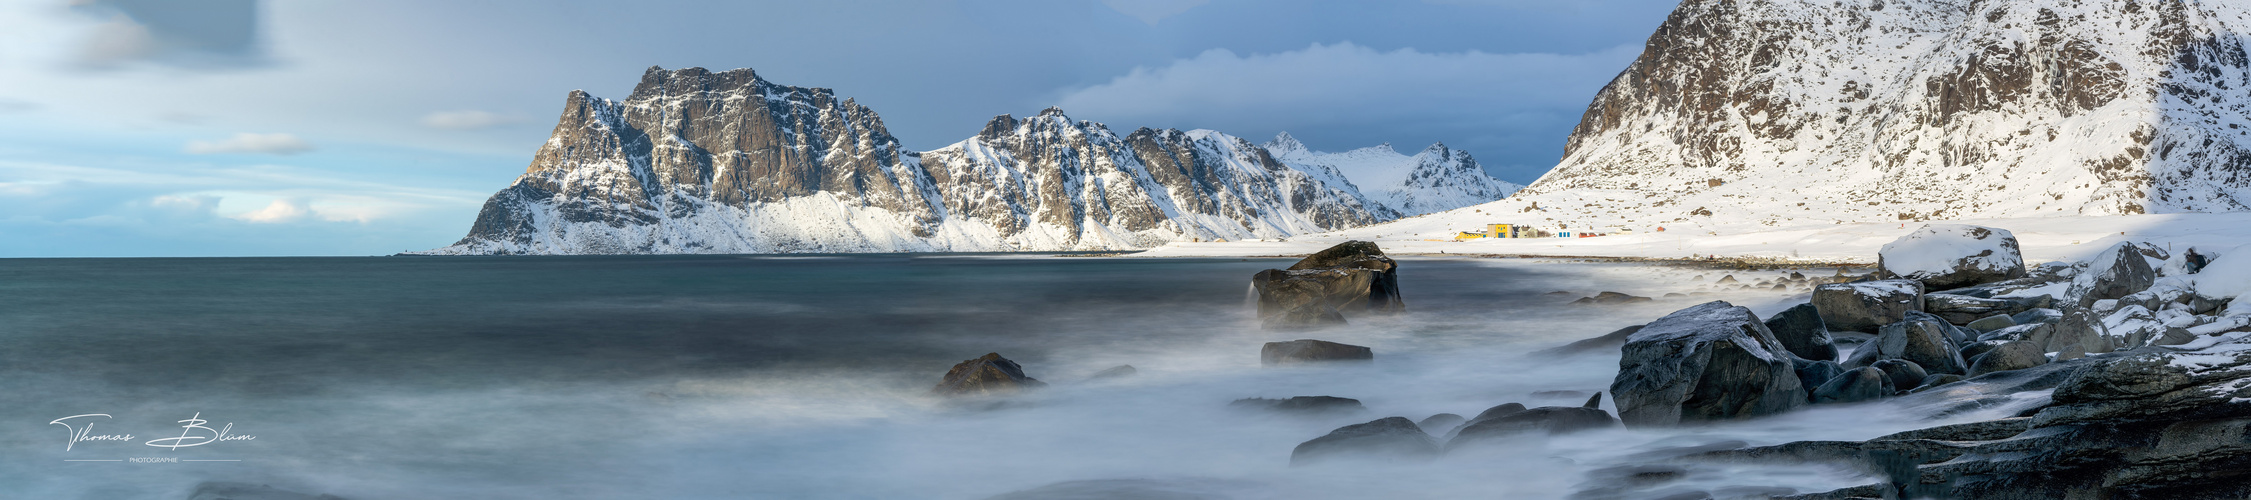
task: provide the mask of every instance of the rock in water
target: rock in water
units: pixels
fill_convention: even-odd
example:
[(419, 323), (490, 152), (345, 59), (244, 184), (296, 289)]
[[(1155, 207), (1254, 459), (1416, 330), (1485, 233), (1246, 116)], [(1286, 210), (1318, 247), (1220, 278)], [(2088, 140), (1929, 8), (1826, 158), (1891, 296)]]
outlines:
[(1598, 337), (1576, 341), (1566, 345), (1534, 352), (1535, 356), (1579, 354), (1588, 352), (1616, 350), (1624, 344), (1627, 337), (1641, 329), (1644, 325), (1632, 325)]
[(1838, 351), (1825, 325), (1820, 318), (1818, 310), (1812, 303), (1798, 305), (1783, 311), (1768, 319), (1765, 324), (1790, 353), (1804, 359), (1833, 361), (1837, 359)]
[(1885, 373), (1891, 386), (1894, 391), (1902, 391), (1911, 390), (1920, 386), (1921, 382), (1930, 375), (1924, 368), (1914, 362), (1898, 359), (1886, 359), (1874, 363), (1870, 367), (1879, 369)]
[(1871, 367), (1865, 367), (1852, 370), (1830, 379), (1814, 391), (1812, 400), (1816, 403), (1849, 403), (1877, 399), (1893, 393), (1890, 379), (1884, 371)]
[(1120, 365), (1115, 367), (1102, 370), (1093, 374), (1088, 377), (1090, 379), (1099, 379), (1120, 378), (1132, 376), (1137, 374), (1137, 369), (1130, 365)]
[(1901, 321), (1907, 312), (1920, 310), (1923, 290), (1921, 282), (1910, 280), (1884, 280), (1867, 282), (1826, 284), (1816, 287), (1811, 300), (1827, 328), (1843, 331), (1874, 332), (1884, 325)]
[(2044, 364), (2048, 361), (2046, 355), (2032, 343), (2023, 341), (2016, 341), (2002, 344), (1985, 353), (1981, 354), (1971, 361), (1967, 377), (1973, 377), (1994, 372), (2025, 369)]
[(2017, 241), (2009, 231), (2003, 229), (1961, 224), (1929, 224), (1880, 248), (1878, 256), (1879, 275), (1888, 278), (1902, 278), (1921, 281), (1928, 290), (1943, 290), (2024, 277), (2026, 270)]
[(1231, 408), (1311, 415), (1315, 414), (1346, 413), (1365, 410), (1364, 405), (1356, 399), (1328, 396), (1299, 396), (1284, 399), (1248, 398), (1239, 399), (1230, 403)]
[(1384, 255), (1374, 242), (1348, 241), (1309, 256), (1287, 269), (1262, 271), (1253, 275), (1252, 284), (1258, 298), (1258, 314), (1268, 329), (1300, 328), (1345, 322), (1342, 312), (1389, 313), (1405, 309), (1399, 296), (1396, 262)]
[(1467, 424), (1456, 430), (1446, 444), (1446, 449), (1453, 449), (1468, 443), (1480, 440), (1530, 433), (1555, 434), (1618, 427), (1618, 420), (1598, 408), (1551, 406), (1528, 409)]
[(1995, 331), (2010, 327), (2017, 326), (2010, 315), (1997, 314), (1969, 322), (1963, 326), (1982, 332), (1986, 332)]
[(1783, 412), (1806, 404), (1805, 392), (1780, 342), (1750, 310), (1720, 300), (1676, 311), (1651, 323), (1630, 337), (1623, 349), (1619, 372), (1610, 388), (1622, 422), (1632, 427), (1660, 427), (1692, 422), (1737, 419)]
[(950, 396), (1004, 394), (1046, 385), (1042, 382), (1027, 376), (1018, 364), (995, 353), (990, 353), (984, 356), (959, 363), (946, 373), (944, 380), (934, 388), (931, 393)]
[(1430, 434), (1437, 435), (1445, 433), (1458, 427), (1467, 421), (1463, 416), (1450, 413), (1440, 413), (1426, 418), (1417, 422), (1417, 426)]
[(2089, 308), (2098, 300), (2118, 299), (2149, 288), (2156, 279), (2155, 271), (2131, 244), (2122, 242), (2108, 248), (2089, 261), (2088, 267), (2077, 274), (2066, 294), (2080, 309)]
[(1966, 366), (1948, 333), (1951, 327), (1935, 317), (1914, 312), (1907, 320), (1884, 326), (1876, 337), (1856, 349), (1844, 366), (1850, 368), (1873, 366), (1876, 362), (1888, 359), (1902, 359), (1913, 362), (1930, 373), (1966, 374)]
[(1261, 356), (1262, 365), (1268, 366), (1297, 363), (1332, 361), (1372, 361), (1372, 350), (1367, 347), (1310, 339), (1301, 339), (1284, 342), (1268, 342), (1262, 347)]
[(1824, 361), (1797, 359), (1792, 361), (1796, 373), (1800, 379), (1801, 385), (1808, 393), (1809, 397), (1822, 385), (1842, 374), (1846, 371), (1839, 363), (1832, 361)]
[(1439, 444), (1412, 421), (1402, 417), (1389, 417), (1369, 422), (1341, 427), (1328, 434), (1300, 444), (1292, 451), (1291, 465), (1302, 465), (1330, 459), (1349, 457), (1382, 460), (1411, 461), (1426, 461), (1436, 458), (1440, 452)]

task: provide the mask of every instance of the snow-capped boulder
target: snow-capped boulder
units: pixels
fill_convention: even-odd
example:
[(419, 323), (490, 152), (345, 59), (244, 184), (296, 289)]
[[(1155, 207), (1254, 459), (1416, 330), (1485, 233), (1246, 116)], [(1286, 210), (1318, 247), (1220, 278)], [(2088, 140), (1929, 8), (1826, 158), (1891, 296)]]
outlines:
[(1027, 376), (1019, 364), (996, 353), (990, 353), (984, 356), (959, 363), (947, 372), (942, 381), (931, 392), (935, 394), (951, 396), (1004, 394), (1047, 385), (1042, 382)]
[(1610, 387), (1622, 421), (1632, 427), (1660, 427), (1692, 422), (1737, 419), (1784, 412), (1806, 404), (1806, 395), (1780, 342), (1750, 310), (1719, 300), (1676, 311), (1651, 323), (1628, 338), (1620, 362), (1620, 370)]
[(2155, 271), (2133, 245), (2121, 241), (2099, 253), (2087, 263), (2087, 268), (2078, 273), (2066, 294), (2080, 308), (2093, 307), (2097, 301), (2118, 299), (2150, 287), (2156, 279)]
[(2241, 296), (2251, 291), (2251, 244), (2244, 247), (2228, 250), (2212, 259), (2196, 274), (2186, 276), (2190, 289), (2198, 296), (2213, 304), (2219, 304), (2234, 298), (2233, 311), (2224, 315), (2251, 313), (2251, 301), (2241, 300)]
[(1766, 320), (1765, 324), (1790, 353), (1804, 359), (1834, 361), (1838, 356), (1838, 350), (1820, 317), (1817, 308), (1809, 302), (1787, 309)]
[(1878, 257), (1879, 272), (1883, 277), (1913, 279), (1923, 282), (1929, 290), (1943, 290), (2025, 277), (2026, 270), (2017, 241), (2009, 231), (2003, 229), (1961, 224), (1927, 224), (1913, 232), (1881, 247)]
[(1966, 373), (1966, 363), (1961, 359), (1950, 333), (1951, 326), (1936, 317), (1912, 311), (1903, 321), (1883, 326), (1876, 337), (1856, 349), (1849, 360), (1843, 364), (1849, 368), (1872, 366), (1879, 361), (1889, 359), (1903, 359), (1914, 362), (1930, 373)]
[(1907, 312), (1920, 310), (1923, 287), (1921, 282), (1913, 280), (1883, 280), (1866, 282), (1825, 284), (1816, 287), (1811, 300), (1828, 329), (1846, 331), (1874, 332), (1882, 326), (1900, 321)]
[(1438, 443), (1412, 421), (1404, 417), (1387, 417), (1373, 421), (1341, 427), (1325, 435), (1302, 443), (1293, 449), (1290, 462), (1294, 466), (1341, 458), (1399, 461), (1426, 461), (1434, 459), (1441, 453)]
[(2114, 350), (2124, 350), (2145, 346), (2165, 335), (2166, 327), (2156, 319), (2155, 314), (2139, 305), (2125, 306), (2105, 317), (2102, 322), (2102, 331)]

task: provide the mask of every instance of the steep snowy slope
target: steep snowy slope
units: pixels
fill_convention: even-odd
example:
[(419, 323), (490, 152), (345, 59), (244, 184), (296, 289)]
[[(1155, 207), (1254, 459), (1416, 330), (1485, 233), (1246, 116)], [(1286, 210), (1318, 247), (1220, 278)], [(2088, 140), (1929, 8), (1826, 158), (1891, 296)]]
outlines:
[(1466, 151), (1453, 150), (1442, 143), (1435, 144), (1412, 156), (1400, 154), (1388, 144), (1335, 153), (1312, 151), (1285, 132), (1263, 146), (1277, 158), (1292, 167), (1323, 177), (1332, 176), (1346, 179), (1371, 199), (1404, 215), (1415, 215), (1452, 209), (1501, 199), (1524, 187), (1491, 177)]
[(1686, 0), (1651, 37), (1642, 56), (1597, 95), (1572, 136), (1560, 165), (1509, 201), (1476, 207), (1483, 217), (1579, 228), (1765, 225), (2056, 215), (2088, 215), (2251, 210), (2251, 72), (2247, 72), (2246, 33), (2251, 33), (2251, 2), (2210, 0), (2022, 1), (1889, 0)]
[(1121, 138), (1100, 123), (1072, 120), (1057, 108), (1030, 118), (997, 117), (976, 137), (927, 154), (904, 151), (873, 111), (823, 89), (775, 85), (744, 69), (721, 72), (651, 68), (629, 98), (616, 102), (573, 91), (553, 135), (514, 184), (488, 200), (467, 237), (432, 254), (575, 254), (1057, 250), (1142, 248), (1176, 240), (1268, 238), (1353, 227), (1398, 218), (1398, 213), (1366, 199), (1348, 184), (1332, 184), (1284, 165), (1250, 142), (1215, 132), (1139, 129)]

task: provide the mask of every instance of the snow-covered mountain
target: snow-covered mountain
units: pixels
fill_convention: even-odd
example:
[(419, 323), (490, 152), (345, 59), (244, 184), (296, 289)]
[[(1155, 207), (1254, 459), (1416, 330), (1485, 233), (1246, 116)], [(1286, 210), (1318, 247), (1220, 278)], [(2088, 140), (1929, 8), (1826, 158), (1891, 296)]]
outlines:
[(1285, 132), (1263, 145), (1280, 161), (1295, 168), (1321, 176), (1323, 180), (1342, 179), (1355, 186), (1370, 199), (1406, 216), (1442, 211), (1501, 199), (1524, 187), (1491, 177), (1466, 151), (1454, 150), (1441, 143), (1434, 144), (1412, 156), (1401, 154), (1387, 144), (1336, 153), (1314, 152)]
[(2245, 43), (2251, 34), (2251, 2), (2233, 0), (1997, 1), (1915, 0), (1687, 0), (1650, 36), (1643, 54), (1597, 95), (1568, 141), (1565, 157), (1557, 167), (1508, 201), (1477, 207), (1480, 212), (1580, 228), (1750, 224), (1758, 225), (1972, 218), (2251, 210), (2251, 66)]
[(903, 149), (872, 110), (824, 89), (774, 85), (749, 70), (650, 69), (629, 97), (617, 102), (574, 91), (553, 134), (521, 177), (488, 200), (466, 238), (431, 254), (548, 254), (983, 251), (1142, 248), (1176, 240), (1270, 238), (1358, 226), (1398, 218), (1400, 213), (1366, 198), (1348, 181), (1290, 168), (1258, 145), (1218, 132), (1138, 129), (1121, 137), (1099, 122), (1075, 121), (1053, 107), (1029, 118), (995, 117), (976, 137), (924, 154)]

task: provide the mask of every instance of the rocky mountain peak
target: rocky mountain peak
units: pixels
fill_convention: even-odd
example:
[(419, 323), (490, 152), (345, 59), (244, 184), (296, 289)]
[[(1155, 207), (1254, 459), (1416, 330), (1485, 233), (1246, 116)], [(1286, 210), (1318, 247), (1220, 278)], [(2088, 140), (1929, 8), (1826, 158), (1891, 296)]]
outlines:
[(1310, 151), (1305, 146), (1286, 131), (1280, 133), (1272, 140), (1262, 146), (1277, 155), (1285, 155), (1293, 153), (1301, 153)]

